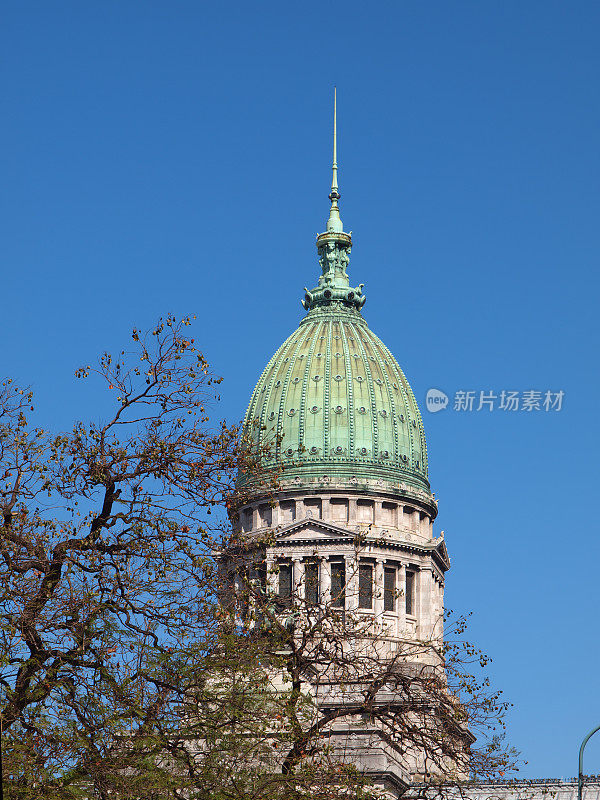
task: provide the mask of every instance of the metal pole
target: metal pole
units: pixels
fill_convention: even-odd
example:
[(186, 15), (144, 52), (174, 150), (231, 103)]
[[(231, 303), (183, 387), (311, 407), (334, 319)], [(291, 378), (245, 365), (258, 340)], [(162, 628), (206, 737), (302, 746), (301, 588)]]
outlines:
[(582, 800), (583, 784), (583, 756), (585, 747), (588, 741), (596, 732), (600, 730), (600, 724), (597, 727), (590, 731), (584, 739), (581, 745), (579, 752), (578, 775), (578, 800)]
[(0, 713), (0, 800), (3, 800), (4, 795), (3, 790), (3, 774), (2, 753), (2, 727), (3, 719)]

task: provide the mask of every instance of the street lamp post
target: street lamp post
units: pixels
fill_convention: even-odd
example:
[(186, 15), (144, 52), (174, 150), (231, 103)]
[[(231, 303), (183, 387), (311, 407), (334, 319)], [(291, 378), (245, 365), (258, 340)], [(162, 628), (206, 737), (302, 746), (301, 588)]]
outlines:
[(578, 775), (578, 800), (582, 800), (583, 784), (583, 755), (585, 747), (588, 741), (596, 732), (600, 730), (600, 724), (597, 727), (590, 731), (584, 739), (581, 745), (579, 752)]

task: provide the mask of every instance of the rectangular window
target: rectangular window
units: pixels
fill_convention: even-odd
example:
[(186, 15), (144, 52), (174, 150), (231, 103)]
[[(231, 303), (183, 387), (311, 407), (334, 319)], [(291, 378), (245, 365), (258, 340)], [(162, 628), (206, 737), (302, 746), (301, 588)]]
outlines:
[(267, 585), (267, 565), (265, 561), (261, 561), (255, 567), (260, 586), (260, 590), (263, 595), (266, 591)]
[(369, 609), (373, 608), (373, 569), (372, 565), (366, 564), (359, 564), (359, 607)]
[(396, 591), (396, 567), (385, 567), (384, 572), (384, 611), (388, 611), (392, 612), (395, 611)]
[(405, 591), (406, 609), (406, 614), (410, 615), (414, 615), (415, 611), (415, 604), (414, 600), (415, 588), (415, 573), (411, 571), (406, 571), (406, 587)]
[(315, 561), (305, 562), (305, 598), (308, 605), (316, 605), (320, 602), (319, 591), (319, 564)]
[(279, 563), (279, 598), (287, 604), (291, 603), (292, 591), (292, 563)]
[(331, 562), (331, 602), (334, 607), (343, 608), (345, 607), (345, 566), (344, 562)]

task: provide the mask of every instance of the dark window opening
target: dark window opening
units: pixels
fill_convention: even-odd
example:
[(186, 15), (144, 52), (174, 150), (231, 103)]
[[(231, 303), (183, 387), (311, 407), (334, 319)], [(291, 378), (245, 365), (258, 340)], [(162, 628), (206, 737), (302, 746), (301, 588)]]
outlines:
[(415, 607), (414, 597), (415, 587), (415, 573), (411, 571), (406, 571), (406, 587), (405, 591), (406, 607), (406, 614), (410, 615), (414, 615)]
[(331, 602), (334, 607), (343, 608), (345, 607), (345, 566), (344, 562), (331, 562)]
[(359, 564), (359, 607), (369, 609), (373, 608), (373, 567), (368, 564)]
[(267, 566), (265, 561), (263, 561), (258, 564), (257, 569), (257, 573), (259, 581), (260, 590), (263, 595), (266, 593), (267, 585)]
[(314, 561), (305, 563), (305, 597), (307, 604), (316, 605), (320, 602), (319, 593), (319, 563)]
[(396, 568), (392, 567), (385, 567), (384, 572), (384, 611), (395, 611), (396, 589)]
[(279, 566), (279, 590), (278, 592), (280, 600), (286, 605), (290, 604), (292, 595), (292, 563), (281, 563)]

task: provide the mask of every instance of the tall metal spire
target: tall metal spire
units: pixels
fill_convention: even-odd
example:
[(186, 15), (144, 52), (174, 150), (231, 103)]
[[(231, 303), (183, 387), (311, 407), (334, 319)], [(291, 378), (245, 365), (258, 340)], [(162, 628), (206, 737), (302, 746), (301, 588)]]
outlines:
[(337, 95), (336, 87), (334, 87), (334, 106), (333, 129), (333, 173), (331, 191), (333, 192), (338, 190), (337, 177)]
[(317, 286), (311, 290), (305, 289), (305, 296), (301, 303), (308, 312), (317, 307), (348, 308), (359, 312), (366, 300), (363, 290), (363, 284), (351, 288), (347, 270), (352, 243), (351, 232), (344, 232), (339, 212), (338, 201), (340, 197), (337, 176), (337, 93), (334, 87), (333, 143), (332, 183), (329, 197), (331, 205), (326, 231), (317, 236), (316, 243), (322, 273), (319, 277)]
[(329, 219), (327, 225), (327, 231), (343, 232), (343, 225), (339, 213), (338, 200), (340, 199), (340, 195), (338, 187), (337, 172), (337, 96), (336, 86), (334, 87), (334, 105), (333, 128), (333, 150), (332, 181), (331, 190), (329, 197), (331, 204)]

